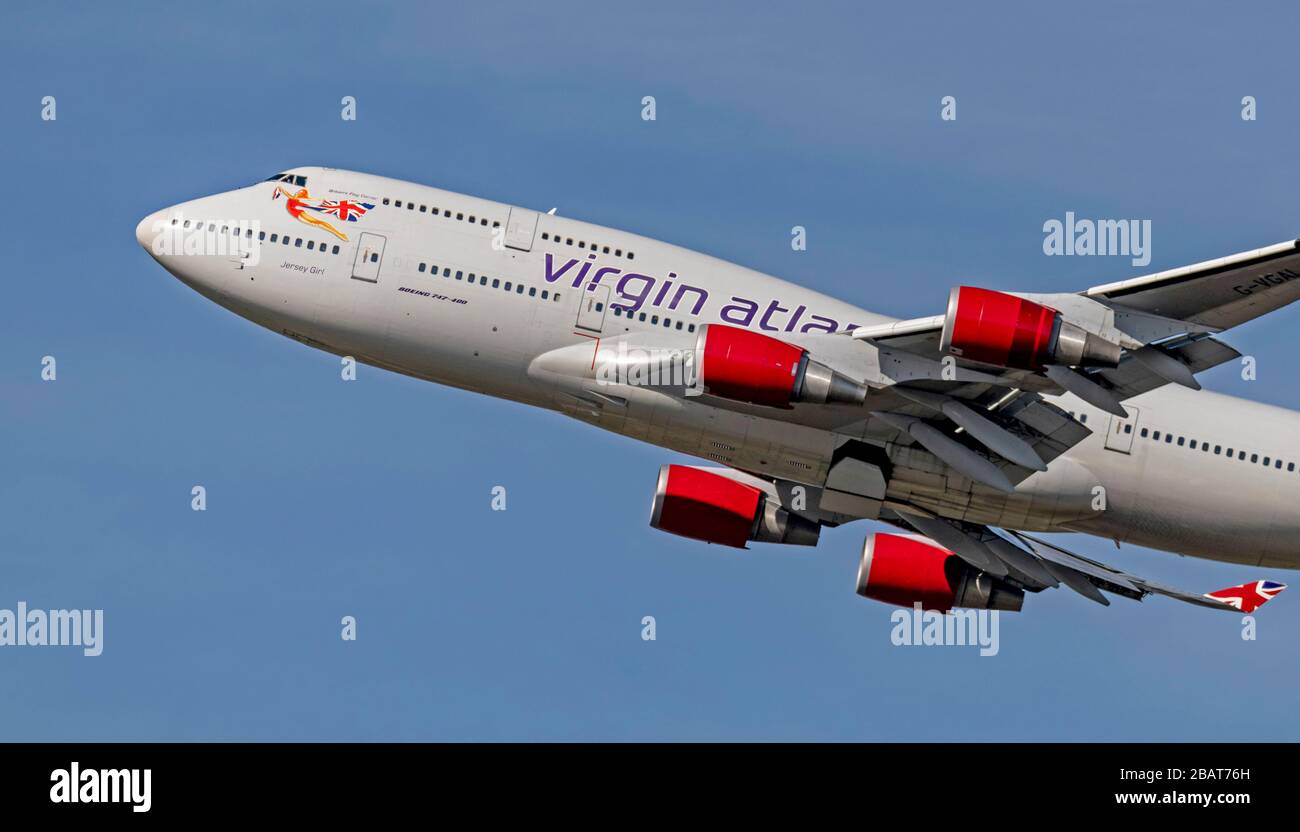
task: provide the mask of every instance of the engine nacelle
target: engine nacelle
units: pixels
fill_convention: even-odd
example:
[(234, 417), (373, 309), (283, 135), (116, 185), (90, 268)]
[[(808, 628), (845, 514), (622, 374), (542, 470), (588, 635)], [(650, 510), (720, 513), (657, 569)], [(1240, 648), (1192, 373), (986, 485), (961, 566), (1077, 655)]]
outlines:
[(709, 394), (733, 400), (774, 407), (789, 408), (796, 402), (861, 404), (866, 398), (867, 388), (811, 358), (802, 347), (756, 332), (719, 324), (706, 324), (700, 328), (696, 348), (697, 365), (700, 373), (700, 382)]
[(679, 465), (663, 465), (660, 470), (649, 523), (654, 528), (701, 541), (742, 548), (751, 540), (796, 545), (817, 545), (821, 525), (782, 508), (761, 489), (705, 469)]
[(857, 579), (857, 594), (879, 601), (908, 608), (919, 602), (925, 610), (946, 611), (953, 608), (993, 609), (1013, 612), (1021, 609), (1024, 597), (1023, 591), (975, 569), (953, 553), (925, 537), (875, 532), (865, 539)]
[(962, 286), (951, 291), (940, 343), (941, 350), (972, 361), (1007, 368), (1037, 370), (1050, 364), (1117, 367), (1121, 356), (1120, 346), (1063, 319), (1057, 310), (1014, 295), (976, 287)]

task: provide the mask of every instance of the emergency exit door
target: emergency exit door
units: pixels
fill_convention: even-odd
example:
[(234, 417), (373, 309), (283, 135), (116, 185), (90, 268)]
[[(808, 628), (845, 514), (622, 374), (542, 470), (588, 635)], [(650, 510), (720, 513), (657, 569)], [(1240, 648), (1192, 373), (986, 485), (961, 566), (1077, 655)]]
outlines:
[(1104, 444), (1105, 448), (1122, 453), (1130, 454), (1134, 436), (1138, 429), (1139, 409), (1129, 405), (1125, 405), (1125, 410), (1129, 413), (1125, 419), (1112, 414)]
[(359, 238), (352, 273), (354, 279), (375, 283), (378, 279), (382, 261), (386, 240), (383, 236), (362, 231)]
[(580, 290), (580, 296), (576, 327), (595, 332), (601, 332), (608, 306), (609, 286), (597, 285), (593, 291)]
[(534, 240), (538, 218), (538, 213), (532, 210), (516, 207), (512, 207), (507, 218), (504, 242), (504, 246), (523, 251), (530, 251)]

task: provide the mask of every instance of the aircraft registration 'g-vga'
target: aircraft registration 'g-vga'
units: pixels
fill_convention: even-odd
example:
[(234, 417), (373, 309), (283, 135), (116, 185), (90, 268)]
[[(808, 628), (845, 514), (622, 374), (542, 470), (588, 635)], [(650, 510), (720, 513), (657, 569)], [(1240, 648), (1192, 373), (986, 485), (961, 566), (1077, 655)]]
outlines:
[(1253, 612), (1285, 587), (1261, 578), (1209, 594), (1183, 592), (1069, 552), (1034, 533), (1078, 532), (1203, 558), (1271, 568), (1300, 568), (1300, 413), (1200, 390), (1195, 374), (1240, 357), (1218, 335), (1300, 297), (1300, 253), (1294, 240), (1201, 264), (1067, 293), (1030, 293), (955, 286), (942, 314), (899, 321), (734, 264), (624, 231), (398, 180), (329, 168), (301, 166), (227, 193), (174, 205), (144, 218), (135, 231), (140, 244), (170, 273), (222, 307), (305, 344), (412, 376), (542, 407), (712, 463), (660, 470), (650, 525), (688, 538), (740, 548), (755, 542), (816, 546), (819, 528), (868, 518), (904, 532), (868, 536), (857, 577), (858, 593), (890, 604), (1020, 610), (1025, 594), (1063, 586), (1099, 603), (1158, 594), (1215, 609)]

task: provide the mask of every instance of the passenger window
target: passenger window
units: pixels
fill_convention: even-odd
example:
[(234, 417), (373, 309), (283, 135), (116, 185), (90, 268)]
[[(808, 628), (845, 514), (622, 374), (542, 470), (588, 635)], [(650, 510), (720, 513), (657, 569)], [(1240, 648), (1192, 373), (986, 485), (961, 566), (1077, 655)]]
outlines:
[(372, 253), (370, 257), (370, 262), (377, 263), (379, 259), (378, 253)]
[(303, 242), (302, 238), (296, 238), (294, 244), (295, 247), (301, 247)]
[(463, 276), (463, 271), (459, 270), (457, 270), (455, 274), (455, 279), (458, 280), (462, 280)]
[(309, 240), (307, 245), (307, 249), (310, 250), (314, 250), (315, 246), (315, 242), (310, 240)]
[(549, 294), (547, 290), (543, 290), (541, 294), (542, 299), (544, 300), (548, 299)]
[(525, 288), (523, 284), (519, 284), (516, 288), (516, 293), (519, 294), (523, 294)]
[(492, 284), (492, 288), (499, 288), (500, 284), (500, 279), (493, 279)]
[(337, 255), (340, 251), (340, 246), (336, 244), (336, 245), (333, 246), (332, 250), (332, 254), (336, 254)]
[(512, 286), (511, 282), (506, 282), (504, 286), (504, 290), (508, 292), (510, 291)]
[(426, 264), (421, 262), (418, 266), (418, 272), (423, 274), (426, 270)]
[(530, 287), (528, 293), (530, 297), (534, 297), (537, 295), (537, 291), (535, 287)]
[(278, 242), (278, 234), (273, 232), (270, 236), (270, 243), (274, 243)]
[(1256, 463), (1258, 460), (1258, 454), (1251, 454), (1251, 455), (1250, 459), (1251, 463)]

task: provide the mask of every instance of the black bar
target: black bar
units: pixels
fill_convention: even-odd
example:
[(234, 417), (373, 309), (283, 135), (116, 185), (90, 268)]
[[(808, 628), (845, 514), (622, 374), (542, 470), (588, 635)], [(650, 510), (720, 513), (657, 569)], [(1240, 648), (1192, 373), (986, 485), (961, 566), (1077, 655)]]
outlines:
[[(730, 817), (853, 813), (863, 822), (891, 817), (954, 821), (975, 816), (1013, 818), (1043, 811), (1085, 818), (1100, 809), (1149, 818), (1195, 812), (1219, 822), (1256, 810), (1274, 814), (1288, 806), (1291, 745), (1225, 744), (1111, 744), (753, 745), (126, 744), (12, 744), (0, 759), (0, 788), (6, 812), (76, 820), (157, 818), (192, 819), (375, 819), (398, 812), (475, 823), (504, 817), (602, 820), (620, 825), (619, 816), (608, 815), (611, 804), (624, 816), (678, 823), (698, 811), (723, 811)], [(86, 797), (106, 782), (102, 772), (137, 769), (136, 788), (116, 803), (52, 802), (52, 794), (66, 798), (74, 762)], [(148, 812), (134, 811), (132, 802), (143, 790), (144, 770), (149, 769)], [(129, 775), (111, 774), (107, 785), (120, 784)], [(1210, 795), (1207, 806), (1188, 795)]]

